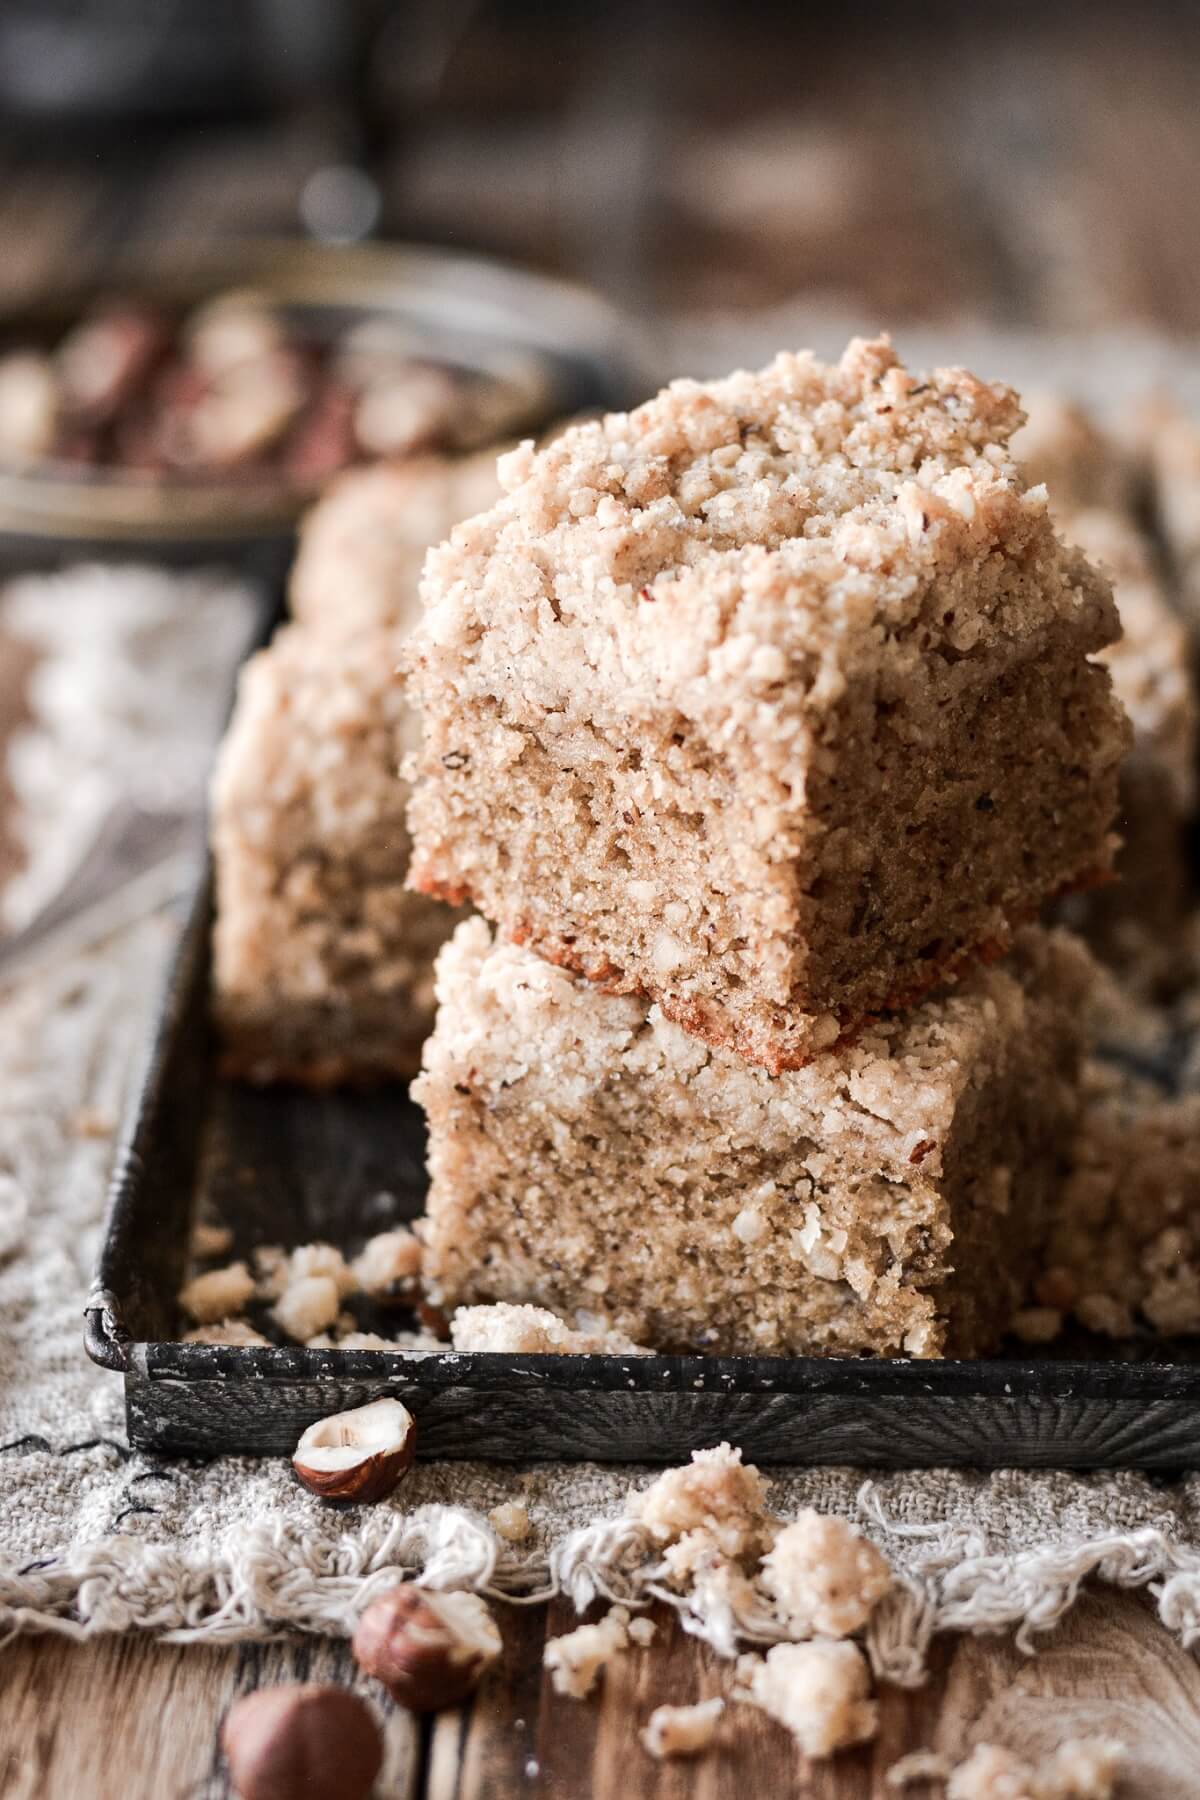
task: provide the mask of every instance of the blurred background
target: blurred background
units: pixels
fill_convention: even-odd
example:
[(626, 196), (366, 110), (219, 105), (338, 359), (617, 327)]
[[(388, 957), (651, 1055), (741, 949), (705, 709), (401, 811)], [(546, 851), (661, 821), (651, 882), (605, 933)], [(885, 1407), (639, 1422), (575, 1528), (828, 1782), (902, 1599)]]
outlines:
[(1076, 328), (1134, 320), (1185, 332), (1200, 324), (1200, 107), (1200, 8), (1186, 3), (978, 6), (952, 1), (844, 7), (638, 0), (408, 0), (6, 0), (0, 8), (0, 304), (97, 273), (117, 251), (142, 251), (180, 263), (235, 235), (295, 233), (337, 242), (374, 234), (487, 250), (588, 280), (647, 318), (773, 306), (797, 296), (863, 311), (880, 322), (963, 318)]
[[(851, 331), (891, 330), (912, 367), (953, 360), (1057, 399), (1042, 416), (1055, 501), (1123, 509), (1144, 558), (1174, 560), (1174, 601), (1200, 635), (1200, 205), (1200, 5), (1168, 0), (979, 7), (966, 0), (859, 0), (855, 7), (672, 0), (0, 0), (0, 577), (0, 885), (18, 853), (26, 872), (0, 896), (0, 925), (44, 932), (41, 908), (126, 886), (197, 826), (210, 753), (237, 660), (287, 607), (352, 622), (414, 608), (424, 549), (494, 497), (496, 448), (594, 409), (634, 403), (671, 375), (717, 373), (801, 346), (836, 355)], [(1181, 409), (1173, 436), (1141, 418), (1150, 396)], [(168, 726), (193, 747), (162, 791)], [(1170, 610), (1149, 635), (1173, 680)], [(1117, 473), (1071, 495), (1070, 464)], [(1092, 408), (1115, 433), (1107, 444), (1062, 399)], [(180, 562), (210, 570), (197, 587), (177, 577)], [(0, 945), (0, 981), (25, 948)], [(83, 795), (70, 830), (58, 803)]]

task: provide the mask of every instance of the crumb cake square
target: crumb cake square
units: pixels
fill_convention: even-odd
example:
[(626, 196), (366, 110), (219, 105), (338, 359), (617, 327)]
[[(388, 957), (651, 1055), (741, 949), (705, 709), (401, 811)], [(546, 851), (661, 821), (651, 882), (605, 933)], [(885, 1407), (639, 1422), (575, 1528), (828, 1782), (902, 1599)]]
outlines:
[(397, 773), (420, 728), (394, 677), (398, 643), (394, 634), (368, 631), (344, 643), (331, 643), (307, 626), (286, 627), (242, 672), (234, 714), (214, 772), (211, 833), (216, 875), (214, 946), (215, 1009), (228, 1071), (253, 1080), (296, 1080), (316, 1085), (413, 1074), (433, 1014), (432, 959), (455, 922), (444, 906), (405, 889), (409, 844), (405, 818), (407, 789)]
[(1048, 1219), (1059, 1154), (1073, 1121), (1088, 954), (1072, 938), (1027, 927), (1007, 964), (976, 965), (959, 986), (868, 1027), (856, 1042), (776, 1077), (689, 1034), (634, 997), (610, 996), (511, 942), (496, 942), (478, 917), (461, 924), (437, 961), (438, 1017), (413, 1094), (427, 1113), (431, 1183), (423, 1226), (423, 1282), (442, 1308), (501, 1301), (551, 1308), (579, 1331), (614, 1331), (657, 1350), (934, 1356), (983, 1352), (1000, 1337), (1034, 1268)]
[(836, 366), (785, 353), (762, 371), (711, 383), (677, 382), (635, 412), (579, 425), (537, 453), (527, 444), (500, 462), (506, 497), (428, 556), (422, 613), (404, 658), (425, 725), (410, 814), (415, 889), (479, 907), (506, 935), (617, 994), (644, 994), (688, 1031), (777, 1072), (801, 1066), (878, 1012), (910, 1003), (966, 958), (997, 946), (1052, 893), (1106, 876), (1126, 727), (1106, 670), (1092, 659), (1118, 630), (1108, 583), (1054, 534), (1043, 489), (1025, 489), (1007, 445), (1022, 416), (1012, 392), (950, 369), (917, 381), (883, 341), (852, 343)]
[(1116, 883), (1070, 899), (1063, 916), (1086, 934), (1099, 953), (1146, 990), (1168, 989), (1187, 965), (1186, 929), (1194, 893), (1186, 831), (1195, 806), (1198, 711), (1188, 631), (1166, 597), (1150, 546), (1131, 519), (1097, 507), (1064, 516), (1061, 529), (1112, 579), (1122, 636), (1101, 654), (1132, 723), (1133, 744), (1121, 767), (1118, 826), (1122, 839)]
[(500, 495), (495, 450), (457, 459), (433, 452), (347, 471), (333, 482), (304, 519), (289, 584), (289, 603), (293, 616), (326, 634), (346, 637), (363, 630), (409, 629), (418, 614), (418, 584), (425, 553), (460, 521), (491, 505)]

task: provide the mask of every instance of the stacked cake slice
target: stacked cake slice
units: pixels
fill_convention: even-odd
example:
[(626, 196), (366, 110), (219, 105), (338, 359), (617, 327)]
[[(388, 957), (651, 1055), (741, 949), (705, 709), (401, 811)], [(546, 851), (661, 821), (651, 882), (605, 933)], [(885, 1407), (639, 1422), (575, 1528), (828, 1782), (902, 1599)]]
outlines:
[(1012, 393), (953, 369), (915, 380), (882, 342), (854, 342), (834, 367), (800, 355), (713, 384), (677, 383), (636, 412), (578, 426), (537, 454), (525, 446), (501, 462), (504, 499), (455, 533), (426, 563), (423, 616), (405, 655), (425, 730), (410, 810), (413, 885), (492, 919), (463, 924), (439, 963), (439, 1016), (416, 1091), (430, 1119), (432, 1175), (424, 1273), (439, 1302), (529, 1300), (670, 1349), (966, 1354), (995, 1342), (1037, 1257), (1060, 1144), (1074, 1108), (1085, 961), (1071, 940), (1017, 928), (1055, 893), (1106, 878), (1126, 723), (1097, 654), (1118, 632), (1109, 586), (1052, 528), (1043, 488), (1026, 489), (1007, 448), (1021, 415)]

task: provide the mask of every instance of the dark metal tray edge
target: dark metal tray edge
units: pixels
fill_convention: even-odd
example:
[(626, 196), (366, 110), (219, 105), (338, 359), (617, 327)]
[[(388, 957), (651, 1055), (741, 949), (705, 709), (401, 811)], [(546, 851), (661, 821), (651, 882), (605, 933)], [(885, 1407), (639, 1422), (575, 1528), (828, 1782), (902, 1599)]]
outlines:
[(930, 1362), (831, 1358), (540, 1356), (192, 1345), (137, 1337), (129, 1326), (125, 1292), (165, 1142), (178, 1133), (181, 1098), (199, 1078), (177, 1066), (207, 997), (211, 872), (196, 887), (170, 965), (143, 1069), (131, 1092), (109, 1188), (102, 1246), (85, 1312), (85, 1346), (94, 1362), (125, 1377), (131, 1442), (167, 1452), (283, 1451), (312, 1419), (386, 1391), (411, 1401), (422, 1422), (422, 1451), (426, 1455), (665, 1461), (727, 1434), (761, 1460), (923, 1466), (936, 1464), (1184, 1467), (1200, 1461), (1200, 1362), (1032, 1359)]

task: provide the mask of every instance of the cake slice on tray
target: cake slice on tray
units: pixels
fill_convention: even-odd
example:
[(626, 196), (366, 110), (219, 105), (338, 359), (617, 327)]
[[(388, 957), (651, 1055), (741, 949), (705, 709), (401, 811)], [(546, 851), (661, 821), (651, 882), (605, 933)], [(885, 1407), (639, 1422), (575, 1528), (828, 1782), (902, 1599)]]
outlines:
[(509, 937), (616, 994), (645, 994), (687, 1031), (778, 1073), (803, 1066), (882, 1012), (905, 1007), (981, 954), (995, 954), (1052, 893), (1108, 878), (1126, 721), (1096, 655), (1118, 632), (1109, 583), (1055, 534), (1043, 488), (1026, 488), (1007, 444), (1022, 417), (1014, 394), (955, 369), (916, 379), (883, 341), (853, 343), (835, 366), (798, 354), (708, 385), (679, 381), (635, 411), (576, 426), (539, 452), (525, 445), (501, 461), (506, 497), (455, 532), (426, 562), (423, 615), (404, 652), (426, 731), (414, 768), (412, 884), (422, 892), (476, 905)]
[(611, 996), (511, 943), (494, 943), (484, 920), (463, 922), (437, 961), (438, 1019), (414, 1093), (427, 1114), (431, 1184), (424, 1224), (423, 1276), (433, 1303), (447, 1309), (487, 1301), (527, 1302), (558, 1312), (578, 1330), (615, 1331), (661, 1350), (933, 1356), (984, 1352), (998, 1343), (1036, 1265), (1076, 1110), (1089, 956), (1070, 936), (1027, 927), (1006, 964), (976, 968), (955, 988), (866, 1028), (857, 1042), (776, 1077), (724, 1049), (709, 1047), (636, 998)]

